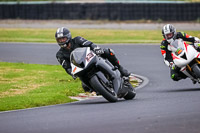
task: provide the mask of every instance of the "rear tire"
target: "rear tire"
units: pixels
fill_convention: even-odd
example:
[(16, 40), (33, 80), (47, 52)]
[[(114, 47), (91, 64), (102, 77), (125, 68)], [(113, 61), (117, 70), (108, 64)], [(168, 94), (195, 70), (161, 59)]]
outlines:
[(106, 89), (106, 85), (105, 87), (101, 82), (97, 77), (98, 76), (93, 76), (90, 80), (89, 82), (91, 86), (92, 86), (94, 90), (98, 92), (106, 99), (110, 102), (116, 102), (118, 100), (117, 95), (115, 92), (112, 93)]
[(125, 96), (124, 97), (125, 100), (131, 100), (136, 96), (136, 92), (134, 88), (128, 90), (128, 94)]

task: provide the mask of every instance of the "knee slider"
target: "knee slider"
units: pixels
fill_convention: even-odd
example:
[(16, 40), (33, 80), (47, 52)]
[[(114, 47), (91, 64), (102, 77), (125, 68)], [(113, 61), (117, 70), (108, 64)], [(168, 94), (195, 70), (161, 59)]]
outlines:
[(104, 51), (105, 54), (110, 55), (115, 55), (114, 50), (113, 50), (109, 48), (105, 48)]
[(180, 77), (176, 74), (172, 74), (171, 77), (172, 80), (176, 81), (180, 80)]

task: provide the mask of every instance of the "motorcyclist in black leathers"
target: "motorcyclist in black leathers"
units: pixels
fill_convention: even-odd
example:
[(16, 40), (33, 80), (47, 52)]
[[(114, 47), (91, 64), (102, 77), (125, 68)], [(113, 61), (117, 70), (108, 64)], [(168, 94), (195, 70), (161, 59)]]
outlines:
[[(56, 55), (56, 57), (58, 61), (66, 71), (66, 72), (72, 76), (73, 76), (71, 73), (70, 56), (71, 52), (75, 49), (79, 47), (90, 47), (96, 54), (102, 56), (100, 57), (106, 58), (115, 66), (118, 68), (122, 76), (126, 76), (127, 77), (131, 74), (119, 64), (119, 60), (117, 59), (113, 50), (108, 48), (102, 49), (90, 41), (87, 40), (79, 36), (72, 38), (71, 33), (67, 28), (63, 27), (59, 28), (58, 28), (55, 34), (55, 37), (58, 44), (61, 48), (59, 50)], [(85, 91), (89, 91), (87, 87), (82, 82), (83, 88)]]
[[(176, 30), (174, 26), (170, 24), (166, 24), (162, 29), (162, 34), (164, 38), (162, 41), (160, 46), (162, 55), (163, 55), (165, 64), (170, 67), (170, 71), (171, 77), (174, 81), (177, 81), (181, 79), (186, 78), (186, 77), (181, 71), (180, 73), (180, 68), (177, 67), (173, 62), (172, 56), (171, 55), (171, 51), (168, 50), (168, 45), (174, 40), (180, 38), (186, 41), (192, 42), (191, 46), (192, 44), (199, 52), (199, 46), (193, 44), (196, 43), (200, 43), (199, 38), (190, 36), (187, 34), (183, 32), (176, 32)], [(195, 82), (196, 81), (192, 82), (195, 83)]]

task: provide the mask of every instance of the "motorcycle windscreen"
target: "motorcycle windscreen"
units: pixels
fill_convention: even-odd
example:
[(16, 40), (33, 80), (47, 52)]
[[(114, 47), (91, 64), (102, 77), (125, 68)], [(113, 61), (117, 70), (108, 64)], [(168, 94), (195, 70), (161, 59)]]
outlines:
[(184, 49), (184, 43), (182, 39), (177, 39), (170, 43), (171, 47), (170, 47), (172, 52), (176, 53), (176, 55), (177, 55), (181, 54)]
[(78, 48), (74, 50), (71, 54), (71, 58), (70, 59), (72, 63), (78, 66), (82, 64), (85, 64), (85, 59), (87, 51), (87, 48)]

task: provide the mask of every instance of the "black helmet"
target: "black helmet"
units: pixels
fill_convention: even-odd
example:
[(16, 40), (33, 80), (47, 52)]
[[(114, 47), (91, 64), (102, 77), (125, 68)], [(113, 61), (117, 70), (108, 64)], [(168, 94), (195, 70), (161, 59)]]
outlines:
[(60, 47), (67, 47), (67, 46), (71, 40), (71, 35), (70, 31), (66, 28), (64, 27), (60, 27), (62, 28), (58, 28), (55, 34), (55, 37), (57, 42)]
[(170, 43), (172, 42), (176, 34), (176, 30), (174, 26), (170, 24), (165, 25), (162, 29), (162, 34), (165, 39)]

